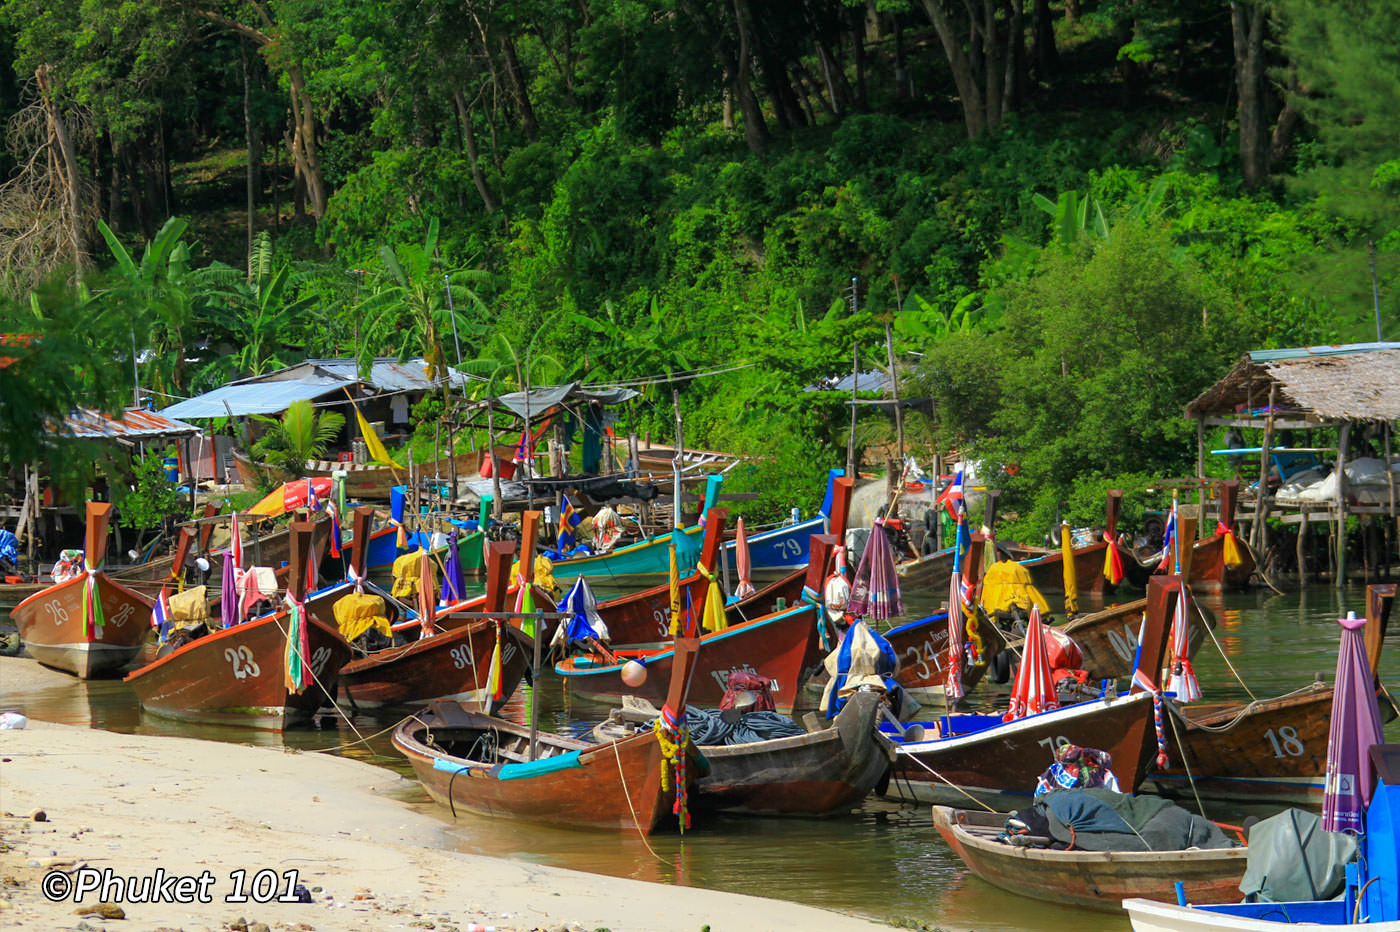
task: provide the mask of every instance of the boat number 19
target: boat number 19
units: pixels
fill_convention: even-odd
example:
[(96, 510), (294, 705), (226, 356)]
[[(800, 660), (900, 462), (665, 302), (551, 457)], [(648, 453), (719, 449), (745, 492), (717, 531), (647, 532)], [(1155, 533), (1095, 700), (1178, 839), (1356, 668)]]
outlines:
[(1291, 726), (1282, 726), (1276, 730), (1270, 729), (1265, 732), (1265, 736), (1271, 744), (1276, 758), (1283, 758), (1287, 756), (1296, 757), (1302, 756), (1305, 750), (1303, 742), (1299, 739), (1295, 728)]
[(251, 677), (256, 679), (260, 674), (260, 668), (255, 660), (251, 651), (245, 644), (234, 648), (225, 648), (224, 653), (224, 658), (230, 662), (234, 677), (240, 680)]

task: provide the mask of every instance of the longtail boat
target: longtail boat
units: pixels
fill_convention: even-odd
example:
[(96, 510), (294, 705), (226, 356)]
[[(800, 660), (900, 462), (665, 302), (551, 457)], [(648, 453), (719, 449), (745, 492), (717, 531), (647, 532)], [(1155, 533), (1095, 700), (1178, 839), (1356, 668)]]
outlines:
[[(1245, 704), (1237, 702), (1169, 704), (1167, 731), (1170, 767), (1151, 776), (1148, 785), (1156, 792), (1171, 797), (1226, 799), (1320, 805), (1323, 796), (1333, 688), (1316, 681), (1290, 693)], [(1371, 670), (1377, 684), (1381, 651), (1395, 594), (1395, 584), (1368, 586), (1366, 643)]]
[[(819, 816), (846, 812), (861, 802), (888, 772), (893, 756), (893, 744), (879, 732), (878, 722), (885, 695), (877, 690), (860, 690), (847, 702), (829, 726), (802, 734), (729, 745), (702, 745), (698, 748), (708, 765), (708, 772), (697, 778), (691, 802), (695, 809), (757, 815), (788, 815)], [(650, 703), (626, 701), (620, 717), (632, 723), (654, 720), (659, 713)], [(599, 739), (633, 733), (637, 728), (608, 721), (593, 730)]]
[[(393, 732), (393, 745), (407, 758), (428, 794), (455, 814), (458, 808), (482, 815), (512, 818), (565, 826), (653, 833), (678, 809), (698, 767), (686, 765), (690, 749), (675, 748), (682, 763), (680, 795), (678, 799), (674, 771), (664, 780), (663, 772), (671, 768), (658, 735), (650, 731), (614, 741), (594, 743), (542, 732), (493, 716), (473, 712), (457, 703), (435, 702), (425, 710), (404, 720)], [(694, 638), (676, 641), (677, 659), (667, 698), (668, 708), (683, 722), (696, 645)]]
[[(702, 648), (690, 697), (691, 704), (715, 707), (723, 697), (729, 672), (743, 670), (771, 679), (778, 711), (790, 714), (797, 700), (799, 689), (819, 663), (824, 646), (820, 627), (828, 624), (817, 604), (805, 601), (782, 611), (701, 636)], [(659, 702), (664, 683), (670, 677), (675, 654), (673, 647), (650, 650), (618, 650), (571, 657), (556, 665), (555, 671), (566, 678), (567, 689), (576, 696), (615, 703), (626, 693)], [(820, 534), (813, 540), (806, 586), (818, 593), (836, 538)], [(647, 678), (640, 686), (629, 687), (622, 680), (624, 666), (633, 660), (646, 668)], [(696, 617), (704, 617), (704, 601), (695, 606)]]
[[(451, 628), (438, 629), (431, 618), (436, 632), (401, 645), (390, 646), (350, 660), (340, 670), (340, 688), (345, 701), (353, 706), (371, 708), (415, 703), (437, 698), (455, 700), (481, 710), (503, 704), (513, 692), (529, 665), (531, 642), (518, 627), (487, 619), (466, 619)], [(492, 542), (488, 562), (488, 586), (480, 610), (495, 613), (505, 609), (510, 562), (515, 549), (515, 542)], [(501, 651), (500, 683), (491, 682), (492, 655), (498, 647)], [(356, 511), (355, 522), (368, 524), (368, 508)], [(364, 578), (358, 558), (352, 565), (358, 578)], [(413, 621), (409, 627), (422, 631), (421, 622)]]
[(40, 663), (86, 679), (119, 669), (134, 659), (147, 639), (152, 601), (107, 576), (102, 568), (107, 546), (107, 530), (112, 506), (108, 503), (88, 502), (86, 507), (85, 572), (63, 582), (49, 586), (21, 601), (10, 614), (29, 653)]
[[(311, 718), (321, 706), (333, 703), (339, 671), (351, 654), (351, 648), (337, 630), (303, 609), (295, 613), (284, 607), (278, 611), (199, 637), (161, 656), (125, 677), (145, 709), (161, 716), (279, 731)], [(292, 600), (299, 603), (306, 597), (304, 563), (314, 530), (309, 522), (293, 522), (289, 585)], [(304, 630), (305, 642), (298, 636)]]
[[(392, 487), (402, 483), (403, 471), (375, 462), (350, 462), (307, 460), (298, 472), (300, 476), (312, 478), (330, 478), (336, 472), (345, 472), (345, 488), (347, 496), (355, 500), (383, 502), (389, 500)], [(478, 450), (414, 466), (421, 476), (440, 476), (446, 479), (455, 471), (457, 477), (469, 477), (477, 474), (489, 452)], [(236, 470), (243, 485), (253, 488), (268, 482), (281, 482), (283, 474), (280, 470), (254, 461), (242, 450), (233, 450), (233, 458)], [(511, 449), (502, 447), (496, 451), (508, 460), (512, 454)]]
[[(1148, 602), (1144, 598), (1106, 608), (1091, 614), (1079, 617), (1056, 629), (1074, 640), (1083, 655), (1083, 667), (1091, 681), (1114, 679), (1131, 675), (1139, 630)], [(1216, 621), (1212, 613), (1195, 599), (1189, 599), (1188, 616), (1190, 623), (1187, 657), (1194, 658), (1201, 645), (1209, 638), (1208, 630), (1215, 627)], [(1019, 652), (1022, 639), (1009, 641), (1008, 648)]]
[[(827, 533), (836, 536), (838, 543), (843, 542), (850, 497), (849, 490), (842, 499), (836, 489), (843, 476), (844, 469), (830, 469), (822, 506), (814, 517), (757, 533), (747, 538), (751, 570), (761, 572), (784, 571), (801, 573), (809, 561), (809, 545), (812, 535)], [(737, 572), (737, 543), (732, 540), (725, 543), (725, 556), (730, 573)]]
[[(1251, 550), (1236, 538), (1235, 519), (1240, 483), (1234, 479), (1220, 484), (1220, 518), (1215, 534), (1193, 543), (1189, 581), (1193, 591), (1210, 592), (1246, 588), (1255, 568), (1255, 562)], [(1227, 554), (1233, 557), (1227, 561)]]
[[(669, 628), (671, 596), (668, 582), (644, 590), (599, 602), (597, 609), (607, 627), (613, 648), (652, 648), (660, 646), (671, 639)], [(725, 610), (729, 625), (736, 625), (778, 611), (778, 605), (792, 605), (799, 600), (807, 576), (805, 562), (802, 568), (766, 585), (747, 598), (726, 604)], [(698, 566), (715, 568), (727, 513), (720, 509), (711, 509), (707, 514)], [(836, 477), (831, 484), (832, 496), (827, 508), (832, 520), (832, 534), (839, 543), (843, 538), (853, 483), (850, 478)], [(697, 569), (681, 580), (681, 604), (698, 604), (703, 598), (710, 580)]]
[[(1038, 776), (1052, 763), (1059, 747), (1067, 743), (1102, 750), (1111, 754), (1115, 776), (1125, 792), (1133, 792), (1141, 784), (1158, 748), (1153, 722), (1153, 693), (1134, 684), (1134, 691), (1126, 696), (1106, 697), (1004, 722), (1002, 715), (946, 715), (927, 728), (935, 737), (899, 744), (889, 794), (944, 805), (966, 800), (969, 795), (988, 804), (1014, 809), (1032, 796)], [(1151, 681), (1146, 671), (1160, 670), (1169, 622), (1180, 588), (1180, 578), (1154, 577), (1149, 586), (1149, 604), (1140, 669)]]
[(1197, 849), (1173, 851), (1093, 851), (1022, 847), (998, 841), (1008, 814), (933, 806), (933, 826), (974, 875), (1013, 894), (1074, 906), (1116, 911), (1125, 896), (1176, 901), (1176, 881), (1182, 882), (1192, 902), (1219, 903), (1239, 900), (1239, 884), (1246, 868), (1247, 848)]

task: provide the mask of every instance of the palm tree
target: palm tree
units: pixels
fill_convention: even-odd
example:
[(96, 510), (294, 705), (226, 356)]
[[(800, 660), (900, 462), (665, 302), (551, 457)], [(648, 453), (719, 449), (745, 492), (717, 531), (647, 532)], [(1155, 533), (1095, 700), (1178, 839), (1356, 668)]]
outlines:
[(310, 400), (299, 400), (292, 403), (280, 419), (257, 416), (268, 427), (265, 435), (253, 445), (253, 452), (260, 461), (277, 468), (292, 478), (302, 474), (307, 461), (321, 459), (331, 441), (338, 435), (344, 423), (344, 417), (336, 412), (324, 411), (317, 415)]

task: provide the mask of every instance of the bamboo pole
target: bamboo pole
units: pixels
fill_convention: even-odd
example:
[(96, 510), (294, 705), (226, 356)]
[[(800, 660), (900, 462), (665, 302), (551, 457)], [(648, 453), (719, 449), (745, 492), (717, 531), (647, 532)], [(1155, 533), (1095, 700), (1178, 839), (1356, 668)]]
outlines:
[(1340, 427), (1336, 468), (1336, 495), (1335, 499), (1336, 517), (1336, 569), (1334, 583), (1335, 587), (1339, 588), (1345, 585), (1346, 569), (1346, 540), (1345, 536), (1347, 512), (1346, 503), (1346, 482), (1345, 471), (1347, 450), (1351, 425), (1351, 421), (1344, 421)]
[(678, 389), (673, 388), (673, 404), (676, 427), (676, 446), (673, 459), (673, 526), (679, 528), (683, 526), (682, 520), (683, 494), (681, 480), (681, 464), (684, 450), (683, 431), (683, 421), (680, 409)]
[(847, 457), (846, 474), (855, 481), (857, 477), (857, 465), (855, 461), (855, 437), (857, 417), (857, 392), (859, 372), (859, 349), (858, 344), (853, 344), (853, 361), (851, 399), (851, 417), (847, 451)]
[(1274, 407), (1276, 400), (1277, 382), (1270, 386), (1269, 401), (1269, 411), (1266, 422), (1264, 438), (1261, 450), (1261, 463), (1260, 478), (1257, 490), (1255, 520), (1251, 532), (1254, 548), (1262, 560), (1267, 540), (1265, 523), (1268, 507), (1268, 480), (1270, 471), (1269, 452), (1272, 440), (1274, 420)]
[(905, 453), (905, 443), (899, 386), (892, 341), (892, 329), (888, 320), (885, 325), (885, 332), (888, 364), (890, 376), (891, 390), (893, 398), (899, 460), (902, 473)]
[(499, 522), (503, 516), (503, 506), (500, 479), (500, 458), (496, 451), (497, 437), (494, 429), (493, 406), (488, 402), (487, 410), (488, 430), (488, 448), (492, 468), (493, 490), (493, 516)]

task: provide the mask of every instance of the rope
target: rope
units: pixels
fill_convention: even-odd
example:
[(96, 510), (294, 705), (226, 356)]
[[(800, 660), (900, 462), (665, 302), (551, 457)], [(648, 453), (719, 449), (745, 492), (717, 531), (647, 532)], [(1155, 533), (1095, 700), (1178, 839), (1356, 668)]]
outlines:
[(1168, 703), (1168, 709), (1172, 714), (1168, 717), (1176, 744), (1180, 752), (1181, 760), (1199, 812), (1202, 816), (1208, 818), (1191, 771), (1185, 744), (1182, 740), (1177, 729), (1176, 720), (1179, 715), (1174, 703)]
[[(313, 682), (329, 700), (333, 709), (362, 743), (366, 741), (364, 737), (358, 730), (351, 719), (340, 708), (332, 691), (327, 689), (320, 681), (313, 667), (308, 662), (307, 669), (311, 676)], [(278, 615), (274, 614), (271, 619), (285, 638), (290, 636), (289, 628), (284, 628), (279, 620)]]
[(909, 758), (949, 786), (989, 812), (997, 813), (997, 810), (989, 806), (959, 786), (950, 781), (918, 757), (912, 754), (907, 754)]
[[(1208, 623), (1203, 623), (1204, 628), (1210, 636), (1232, 674), (1240, 685), (1249, 696), (1251, 700), (1257, 702), (1257, 698), (1244, 682), (1220, 643), (1216, 637), (1212, 626)], [(1182, 586), (1191, 601), (1191, 607), (1202, 616), (1204, 622), (1204, 615), (1193, 593), (1188, 586)]]
[(1313, 691), (1314, 684), (1308, 685), (1271, 699), (1261, 700), (1256, 699), (1241, 707), (1234, 717), (1229, 722), (1219, 725), (1210, 725), (1203, 722), (1195, 721), (1185, 717), (1174, 704), (1169, 706), (1172, 715), (1181, 719), (1186, 725), (1214, 733), (1223, 733), (1232, 729), (1257, 709), (1268, 702), (1284, 700), (1302, 694)]
[(645, 832), (641, 826), (630, 797), (630, 791), (627, 786), (617, 741), (613, 739), (612, 744), (615, 754), (619, 775), (619, 779), (635, 826), (644, 845), (650, 854), (663, 864), (673, 866), (656, 852), (649, 843)]

